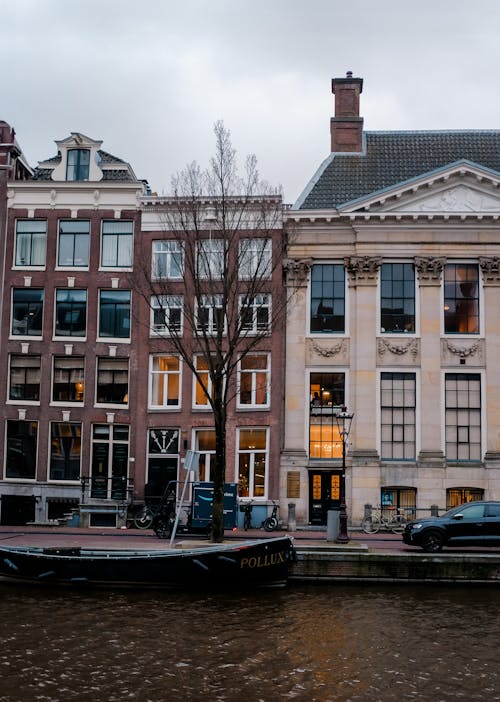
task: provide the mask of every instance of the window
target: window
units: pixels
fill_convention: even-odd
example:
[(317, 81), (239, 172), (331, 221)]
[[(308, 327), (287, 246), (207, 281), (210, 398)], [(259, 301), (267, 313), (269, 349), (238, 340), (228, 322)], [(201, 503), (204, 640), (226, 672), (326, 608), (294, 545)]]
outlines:
[(90, 225), (89, 221), (70, 220), (72, 221), (59, 221), (59, 237), (58, 266), (63, 267), (88, 267), (89, 263), (89, 253)]
[(224, 241), (220, 239), (208, 239), (197, 242), (197, 273), (200, 278), (209, 279), (219, 279), (223, 277), (225, 267), (224, 264)]
[(8, 479), (35, 480), (36, 476), (37, 434), (38, 427), (37, 422), (25, 421), (8, 420), (7, 425), (5, 477)]
[(101, 267), (113, 267), (126, 268), (132, 266), (133, 234), (133, 222), (129, 221), (104, 221), (102, 225), (102, 239), (101, 262)]
[(223, 295), (202, 295), (197, 308), (197, 319), (196, 328), (198, 332), (210, 335), (216, 335), (225, 331), (225, 317), (223, 305)]
[(44, 290), (36, 288), (19, 288), (13, 290), (12, 327), (12, 334), (26, 336), (42, 336), (42, 330)]
[(270, 239), (241, 239), (239, 246), (239, 275), (240, 279), (257, 279), (269, 278), (271, 275), (271, 257), (272, 255)]
[(249, 335), (266, 333), (269, 332), (271, 313), (271, 295), (267, 294), (260, 294), (249, 297), (240, 294), (240, 311), (242, 331)]
[(149, 404), (152, 409), (180, 407), (181, 369), (180, 360), (178, 356), (170, 355), (155, 355), (150, 357), (149, 394)]
[(345, 270), (342, 264), (317, 264), (312, 267), (311, 278), (311, 314), (310, 329), (311, 333), (341, 333), (345, 331)]
[(16, 224), (16, 238), (15, 265), (21, 267), (44, 266), (46, 258), (46, 236), (47, 224), (45, 220), (18, 220)]
[(390, 517), (390, 512), (396, 509), (404, 510), (405, 517), (410, 520), (414, 519), (416, 515), (416, 498), (417, 490), (414, 488), (385, 486), (381, 488), (380, 501), (385, 516)]
[(450, 373), (445, 375), (445, 418), (446, 458), (451, 461), (481, 460), (481, 382), (479, 374), (468, 373), (460, 374)]
[(84, 358), (79, 356), (64, 356), (60, 357), (54, 357), (53, 368), (53, 387), (52, 400), (55, 402), (83, 402), (84, 396)]
[(50, 479), (62, 481), (79, 481), (80, 477), (81, 447), (81, 423), (59, 422), (51, 422), (50, 472)]
[(477, 265), (469, 264), (451, 264), (445, 266), (444, 285), (444, 333), (475, 334), (479, 333), (479, 275)]
[(101, 290), (99, 294), (99, 337), (114, 338), (130, 338), (130, 309), (131, 293), (127, 290)]
[[(196, 370), (209, 394), (212, 395), (212, 383), (209, 372), (208, 360), (202, 356), (196, 356), (194, 360)], [(194, 389), (193, 406), (196, 408), (209, 408), (209, 401), (200, 383), (197, 378), (194, 378)]]
[(198, 429), (195, 434), (195, 450), (200, 452), (199, 461), (199, 481), (210, 481), (211, 479), (215, 458), (215, 441), (216, 443), (215, 432), (213, 429)]
[(415, 276), (413, 263), (383, 263), (381, 269), (381, 333), (415, 333)]
[(181, 335), (183, 318), (182, 314), (183, 310), (183, 296), (174, 296), (168, 295), (166, 296), (153, 296), (151, 299), (151, 332), (161, 335)]
[(56, 294), (55, 325), (55, 335), (67, 337), (85, 337), (86, 333), (87, 290), (82, 289), (57, 289)]
[(270, 398), (269, 397), (270, 381), (269, 354), (249, 354), (242, 358), (239, 363), (238, 376), (238, 406), (246, 408), (253, 407), (269, 407)]
[(416, 452), (415, 434), (416, 418), (416, 379), (414, 373), (385, 373), (381, 373), (381, 458), (385, 460), (410, 460), (415, 458)]
[(129, 425), (113, 424), (115, 425), (100, 424), (92, 426), (92, 453), (91, 476), (91, 498), (104, 499), (125, 500), (127, 496), (128, 463), (129, 451)]
[(342, 443), (336, 420), (336, 415), (344, 404), (345, 390), (345, 377), (343, 373), (310, 373), (310, 405), (309, 458), (314, 459), (325, 459), (340, 458), (342, 454)]
[(124, 405), (128, 404), (128, 359), (124, 358), (114, 358), (104, 357), (97, 360), (97, 393), (96, 402), (99, 404), (111, 404)]
[(152, 275), (153, 279), (182, 279), (183, 275), (183, 250), (182, 243), (178, 241), (166, 240), (152, 241)]
[(240, 497), (247, 497), (254, 498), (265, 497), (266, 493), (267, 459), (267, 429), (262, 429), (247, 428), (245, 429), (239, 429), (238, 446), (238, 493)]
[(40, 397), (41, 361), (41, 356), (28, 356), (24, 354), (22, 355), (10, 355), (10, 362), (9, 387), (9, 400), (35, 401), (39, 401)]
[(87, 181), (89, 178), (90, 150), (86, 149), (70, 149), (67, 153), (67, 160), (66, 181)]
[(464, 503), (475, 501), (480, 501), (484, 499), (484, 491), (479, 488), (448, 488), (446, 491), (446, 508), (447, 510)]

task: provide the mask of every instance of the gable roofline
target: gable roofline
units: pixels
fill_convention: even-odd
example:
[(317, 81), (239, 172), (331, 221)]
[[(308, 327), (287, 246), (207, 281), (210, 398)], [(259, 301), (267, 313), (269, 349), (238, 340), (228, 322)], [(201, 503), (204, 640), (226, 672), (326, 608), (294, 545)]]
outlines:
[(326, 169), (332, 162), (336, 155), (335, 153), (330, 153), (320, 165), (299, 196), (291, 208), (291, 210), (297, 210), (301, 208), (305, 200), (321, 177)]

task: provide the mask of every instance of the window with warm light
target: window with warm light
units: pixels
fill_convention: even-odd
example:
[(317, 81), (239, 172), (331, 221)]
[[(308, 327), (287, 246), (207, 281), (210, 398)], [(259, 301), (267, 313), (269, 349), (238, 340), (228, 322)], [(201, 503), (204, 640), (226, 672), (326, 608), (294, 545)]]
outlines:
[(336, 416), (341, 410), (344, 403), (345, 391), (345, 375), (341, 373), (310, 373), (309, 400), (310, 404), (309, 417), (309, 458), (314, 459), (333, 459), (342, 457), (342, 441), (337, 424)]
[(193, 375), (194, 386), (193, 395), (193, 407), (201, 409), (210, 409), (210, 404), (207, 396), (203, 388), (203, 385), (211, 396), (212, 394), (212, 382), (210, 376), (208, 359), (203, 356), (199, 355), (195, 357), (194, 362), (196, 370), (201, 380), (201, 382)]
[(53, 364), (53, 384), (52, 401), (65, 403), (74, 402), (82, 403), (84, 399), (84, 358), (77, 356), (63, 356), (61, 357), (54, 357)]
[(175, 355), (161, 354), (150, 356), (149, 392), (149, 405), (151, 409), (171, 409), (180, 407), (181, 371), (181, 363), (179, 357)]
[(444, 331), (448, 334), (479, 334), (479, 273), (478, 266), (474, 264), (447, 264), (444, 271)]
[(260, 498), (266, 496), (268, 451), (267, 449), (268, 433), (267, 429), (240, 428), (238, 434), (238, 493), (240, 497)]

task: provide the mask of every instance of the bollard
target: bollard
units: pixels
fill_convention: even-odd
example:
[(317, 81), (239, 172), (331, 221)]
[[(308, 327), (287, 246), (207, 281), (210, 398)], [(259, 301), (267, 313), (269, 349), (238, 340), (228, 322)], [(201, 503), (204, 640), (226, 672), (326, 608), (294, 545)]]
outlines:
[(364, 506), (364, 519), (371, 519), (372, 513), (372, 506), (370, 503), (366, 503)]
[(288, 513), (287, 530), (290, 531), (296, 531), (296, 522), (295, 503), (289, 503), (288, 506)]
[(337, 508), (337, 510), (328, 510), (327, 515), (327, 541), (332, 542), (337, 540), (339, 533), (339, 522), (340, 512)]
[(436, 517), (440, 515), (438, 515), (439, 509), (438, 505), (431, 505), (430, 510), (432, 518), (433, 517)]

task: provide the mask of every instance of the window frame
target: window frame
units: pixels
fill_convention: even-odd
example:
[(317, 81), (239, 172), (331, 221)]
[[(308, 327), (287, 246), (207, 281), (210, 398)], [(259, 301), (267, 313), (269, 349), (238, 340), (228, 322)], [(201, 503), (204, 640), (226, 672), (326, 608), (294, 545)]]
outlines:
[[(80, 485), (82, 462), (83, 429), (82, 422), (66, 421), (49, 421), (49, 445), (48, 468), (48, 481), (52, 483), (62, 483), (66, 484), (71, 483)], [(74, 473), (74, 476), (70, 471), (70, 477), (53, 477), (54, 468), (53, 464), (54, 458), (54, 451), (56, 444), (56, 440), (66, 438), (67, 435), (53, 433), (55, 427), (69, 427), (70, 431), (71, 441), (76, 440), (76, 445), (78, 449), (78, 474)], [(64, 469), (64, 474), (66, 473), (67, 465)]]
[[(51, 405), (73, 405), (83, 406), (85, 397), (85, 357), (78, 355), (59, 355), (55, 354), (52, 359)], [(67, 397), (62, 397), (56, 400), (56, 387), (60, 386), (68, 390)], [(59, 382), (56, 382), (56, 373), (60, 373), (62, 378), (66, 373), (68, 377)], [(55, 367), (58, 362), (60, 367)]]
[[(40, 405), (41, 380), (41, 355), (37, 354), (29, 354), (9, 353), (9, 360), (8, 385), (8, 403)], [(22, 392), (23, 397), (11, 397), (12, 387), (18, 385), (21, 387), (31, 386), (35, 387), (37, 383), (30, 383), (26, 382), (29, 371), (38, 369), (38, 390), (37, 397), (26, 397), (26, 392)], [(24, 382), (21, 384), (13, 384), (13, 367), (12, 363), (13, 359), (19, 359), (20, 364), (18, 370), (24, 373)], [(38, 365), (29, 365), (30, 361), (34, 361), (38, 359)]]
[[(259, 501), (263, 501), (267, 500), (270, 465), (269, 427), (257, 426), (241, 426), (237, 428), (236, 455), (236, 481), (238, 484), (238, 497), (245, 499), (249, 499)], [(265, 449), (253, 447), (241, 448), (242, 435), (246, 432), (263, 432), (265, 437)], [(256, 455), (264, 455), (264, 468), (265, 472), (263, 486), (262, 494), (256, 494), (256, 483), (255, 479), (257, 467), (255, 461)], [(249, 478), (247, 481), (248, 485), (246, 489), (242, 477), (242, 457), (248, 455), (250, 459), (248, 467)]]
[[(16, 287), (12, 289), (11, 308), (11, 315), (10, 336), (16, 338), (43, 339), (44, 310), (45, 292), (44, 288), (32, 287)], [(22, 319), (26, 320), (26, 333), (17, 334), (14, 330), (15, 312), (15, 305), (18, 305), (20, 309), (24, 305), (28, 310)], [(26, 303), (15, 301), (16, 293), (29, 295), (33, 295), (36, 292), (40, 293), (40, 300), (30, 300)], [(34, 319), (40, 318), (40, 328), (39, 333), (34, 334), (28, 333), (28, 322), (29, 318)], [(35, 305), (35, 311), (31, 311), (31, 305)]]
[[(347, 330), (348, 312), (347, 307), (347, 280), (346, 269), (344, 263), (333, 261), (316, 261), (311, 267), (309, 279), (308, 310), (308, 335), (322, 337), (327, 335), (344, 336), (348, 333)], [(325, 299), (332, 303), (331, 310), (331, 314), (323, 313), (322, 318), (331, 318), (331, 328), (324, 325), (322, 329), (313, 329), (314, 319), (321, 317), (318, 313), (320, 302)], [(324, 294), (320, 296), (316, 294), (315, 285), (321, 286), (321, 292), (324, 292), (325, 285), (331, 285), (331, 293), (328, 297)], [(320, 281), (314, 281), (315, 270), (322, 268), (322, 276)], [(332, 268), (332, 277), (331, 281), (324, 277), (327, 268)], [(336, 304), (342, 307), (342, 314), (334, 314)], [(318, 308), (315, 315), (313, 313), (313, 301), (318, 300)], [(342, 281), (337, 279), (335, 274), (342, 272)], [(342, 296), (336, 294), (336, 286), (338, 290), (342, 286)], [(334, 322), (336, 318), (342, 321), (342, 324)], [(340, 327), (335, 330), (335, 326)]]
[[(151, 274), (152, 280), (182, 280), (184, 275), (184, 249), (183, 242), (175, 239), (161, 239), (152, 241), (151, 256)], [(158, 259), (165, 259), (165, 265), (158, 265)], [(172, 273), (173, 270), (178, 271), (178, 276)], [(176, 263), (176, 257), (180, 258)]]
[[(380, 270), (379, 285), (379, 334), (384, 335), (415, 335), (417, 324), (417, 280), (414, 262), (405, 260), (399, 261), (382, 261)], [(393, 305), (397, 299), (403, 306), (402, 312), (394, 312), (395, 307), (390, 307), (388, 312), (384, 312), (384, 300), (389, 300)], [(384, 318), (389, 318), (393, 320), (392, 328), (388, 329), (383, 326)], [(404, 312), (408, 301), (412, 301), (413, 314)], [(391, 275), (386, 278), (384, 273), (391, 267)], [(393, 324), (396, 318), (400, 318), (401, 326)], [(401, 276), (397, 277), (397, 267), (401, 267)], [(401, 287), (401, 294), (396, 294), (398, 283)], [(412, 289), (411, 295), (406, 291), (411, 285)], [(411, 321), (406, 321), (405, 317), (412, 318)], [(411, 268), (412, 279), (408, 274)], [(386, 289), (390, 287), (390, 293)], [(406, 328), (409, 324), (411, 328)]]
[[(89, 181), (91, 151), (87, 148), (71, 148), (67, 150), (66, 163), (66, 181), (75, 182)], [(76, 155), (75, 163), (73, 163), (73, 154)], [(84, 163), (86, 159), (88, 163)]]
[[(481, 371), (475, 372), (461, 372), (446, 370), (443, 374), (443, 425), (444, 429), (443, 436), (443, 451), (447, 462), (452, 464), (463, 463), (477, 463), (482, 461), (484, 441), (485, 437), (483, 435), (485, 426), (483, 414), (485, 409), (485, 402), (484, 398), (485, 386), (484, 375)], [(468, 405), (459, 404), (459, 398), (460, 386), (453, 390), (457, 397), (457, 402), (454, 406), (451, 400), (452, 389), (448, 390), (448, 383), (454, 380), (468, 383), (467, 390)], [(479, 406), (471, 407), (470, 399), (472, 394), (476, 394), (479, 401)], [(468, 457), (460, 456), (459, 447), (467, 446)], [(462, 424), (449, 420), (453, 412), (457, 418), (460, 413)], [(476, 427), (477, 438), (474, 442), (470, 440), (472, 427)], [(470, 383), (474, 381), (479, 382), (475, 390), (471, 388)], [(476, 447), (476, 454), (471, 456), (472, 447)], [(453, 442), (451, 436), (454, 431), (455, 435)], [(471, 419), (479, 420), (474, 424)], [(454, 451), (448, 449), (453, 445)]]
[[(237, 408), (241, 410), (270, 409), (271, 393), (271, 356), (270, 352), (251, 352), (238, 360), (237, 373)], [(241, 368), (243, 364), (253, 358), (266, 358), (266, 366), (264, 369), (258, 368)], [(250, 376), (250, 391), (251, 402), (247, 403), (242, 402), (242, 388), (244, 376)], [(262, 374), (265, 378), (265, 402), (256, 402), (260, 389), (259, 378)]]
[[(482, 282), (480, 268), (478, 262), (463, 261), (450, 261), (445, 264), (443, 272), (442, 299), (442, 325), (443, 335), (455, 337), (460, 336), (470, 337), (480, 335), (482, 326), (481, 313), (483, 307), (482, 300)], [(467, 314), (467, 326), (470, 325), (471, 320), (477, 320), (477, 329), (472, 331), (450, 330), (446, 320), (452, 319), (452, 314), (446, 314), (450, 312), (450, 304), (454, 303), (455, 309), (461, 299), (466, 303), (476, 303), (477, 308), (476, 313), (471, 313)], [(464, 285), (472, 283), (476, 285), (476, 292), (475, 296), (467, 297), (458, 297), (456, 291), (458, 285)], [(468, 278), (460, 283), (457, 278), (457, 272), (460, 267), (467, 268), (468, 270), (475, 269), (476, 273), (476, 279), (471, 282)], [(456, 269), (453, 283), (447, 282), (447, 274), (452, 268)], [(450, 296), (446, 291), (453, 285), (455, 292), (454, 296)], [(457, 319), (457, 326), (460, 324), (459, 319)]]
[[(31, 483), (36, 481), (37, 477), (37, 463), (39, 439), (39, 420), (34, 420), (6, 419), (5, 424), (5, 446), (3, 479), (6, 481), (27, 482)], [(22, 445), (19, 453), (23, 464), (31, 458), (32, 460), (32, 476), (9, 475), (9, 466), (12, 466), (16, 463), (12, 459), (11, 453), (13, 449), (12, 445), (19, 436), (30, 436), (30, 433), (22, 434), (18, 433), (14, 436), (9, 437), (9, 427), (15, 425), (30, 425), (32, 430), (34, 429), (34, 451), (31, 446), (25, 452)]]
[[(61, 219), (58, 223), (57, 252), (57, 264), (56, 268), (59, 270), (70, 270), (75, 269), (88, 270), (90, 263), (90, 249), (91, 227), (90, 219)], [(62, 263), (61, 256), (63, 252), (62, 241), (64, 239), (64, 247), (68, 246), (68, 250), (71, 249), (71, 262), (69, 262), (69, 257)], [(82, 262), (76, 263), (79, 253), (83, 254), (83, 247), (79, 241), (80, 237), (82, 240), (86, 236), (86, 250), (85, 255), (81, 259)], [(62, 227), (68, 227), (68, 231), (62, 231)], [(83, 225), (86, 225), (87, 231), (83, 231)], [(66, 238), (70, 243), (68, 245), (66, 242)], [(81, 227), (80, 231), (77, 227)]]
[[(224, 299), (222, 294), (217, 293), (213, 294), (201, 295), (200, 298), (195, 300), (196, 310), (196, 333), (199, 335), (216, 336), (220, 333), (225, 336), (227, 332), (227, 323), (226, 310), (224, 307)], [(202, 311), (206, 311), (206, 326), (200, 319)], [(222, 329), (218, 328), (222, 320)]]
[[(213, 468), (215, 464), (215, 430), (212, 426), (204, 427), (198, 427), (193, 428), (193, 445), (196, 451), (200, 452), (199, 459), (199, 481), (211, 481), (213, 472)], [(213, 448), (200, 447), (200, 434), (210, 434), (210, 444)]]
[[(153, 410), (169, 411), (181, 409), (182, 403), (182, 372), (183, 366), (182, 359), (178, 354), (170, 353), (151, 353), (149, 357), (148, 386), (148, 409)], [(176, 359), (178, 364), (177, 369), (154, 369), (155, 361), (163, 358)], [(169, 402), (171, 379), (177, 378), (177, 402)], [(164, 401), (163, 403), (154, 403), (153, 401), (155, 394), (155, 379), (157, 379), (158, 387), (157, 394), (159, 394), (161, 384), (165, 388), (162, 394)]]
[[(259, 293), (252, 296), (248, 296), (244, 294), (239, 294), (239, 314), (241, 330), (245, 336), (255, 336), (259, 334), (265, 335), (269, 335), (271, 331), (272, 297), (272, 293)], [(259, 329), (259, 311), (267, 309), (267, 321), (265, 327), (261, 324)], [(243, 319), (242, 312), (252, 313), (252, 322), (251, 326)], [(256, 298), (268, 298), (259, 302)]]
[[(99, 311), (98, 320), (98, 331), (97, 335), (99, 340), (115, 340), (123, 343), (131, 341), (131, 324), (132, 302), (132, 291), (127, 289), (100, 289), (98, 292), (98, 307)], [(103, 329), (104, 319), (103, 311), (109, 312), (109, 308), (113, 308), (113, 332), (117, 332), (117, 327), (122, 319), (124, 323), (128, 319), (128, 334), (120, 336), (103, 334)], [(114, 296), (112, 295), (124, 297), (122, 301), (118, 299), (114, 302), (103, 302), (104, 295)], [(121, 305), (123, 309), (127, 308), (127, 314), (122, 315), (118, 314)], [(126, 296), (128, 296), (128, 302), (124, 301)]]
[(242, 238), (239, 242), (238, 272), (239, 280), (269, 280), (272, 276), (272, 239), (265, 237), (257, 237), (255, 238)]
[[(193, 380), (192, 385), (192, 408), (198, 410), (206, 410), (211, 411), (212, 409), (209, 401), (203, 391), (196, 375), (193, 372), (192, 376)], [(213, 395), (213, 387), (208, 366), (208, 361), (204, 354), (195, 354), (193, 362), (197, 371), (200, 375), (207, 374), (207, 387), (211, 395)], [(200, 360), (205, 362), (207, 366), (206, 369), (197, 367)], [(199, 389), (199, 396), (203, 399), (203, 403), (197, 403), (198, 393), (198, 387)]]
[[(130, 360), (128, 357), (104, 356), (98, 356), (96, 360), (95, 400), (95, 407), (112, 407), (125, 408), (129, 406), (130, 378)], [(113, 399), (100, 399), (99, 388), (107, 388), (112, 387), (116, 390), (121, 387), (120, 395), (123, 401), (115, 401), (115, 397), (113, 393), (107, 395)], [(126, 393), (125, 390), (125, 383), (119, 383), (115, 382), (115, 374), (125, 372), (125, 364), (126, 366)], [(111, 373), (112, 380), (107, 383), (103, 383), (101, 379), (104, 373)], [(107, 363), (111, 364), (109, 368), (101, 367)], [(113, 369), (113, 364), (117, 366)], [(119, 367), (120, 363), (123, 367)]]
[(205, 239), (201, 239), (196, 242), (196, 269), (197, 277), (202, 280), (221, 280), (225, 272), (225, 264), (226, 244), (224, 239), (216, 238), (209, 238)]
[[(55, 292), (54, 307), (54, 324), (53, 337), (59, 339), (63, 338), (74, 339), (81, 341), (85, 340), (87, 336), (87, 309), (88, 291), (84, 288), (56, 288)], [(84, 310), (84, 319), (85, 321), (83, 334), (71, 333), (59, 333), (58, 328), (59, 312), (64, 309), (64, 305), (67, 305), (71, 316), (75, 310), (79, 311)], [(65, 294), (70, 297), (76, 293), (84, 293), (84, 302), (76, 300), (58, 300), (59, 295)]]
[[(417, 456), (417, 415), (418, 401), (417, 390), (418, 377), (416, 372), (403, 370), (382, 370), (379, 376), (379, 410), (380, 460), (390, 462), (402, 462), (415, 461)], [(397, 381), (403, 381), (403, 401), (413, 393), (413, 405), (407, 404), (398, 405), (394, 403), (397, 398), (398, 387), (394, 387)], [(398, 441), (394, 440), (395, 428), (401, 432), (403, 438)], [(391, 393), (392, 404), (384, 404), (384, 397)], [(384, 446), (391, 446), (391, 455), (384, 455)], [(396, 447), (402, 446), (402, 456), (394, 455)], [(398, 413), (403, 415), (402, 421), (395, 423), (394, 420)], [(388, 380), (390, 375), (391, 387), (384, 388), (384, 380)], [(413, 381), (413, 389), (408, 388), (404, 385), (408, 381)], [(413, 438), (406, 439), (413, 426)], [(391, 433), (391, 440), (384, 438), (387, 431)], [(411, 455), (407, 455), (407, 447), (412, 450)], [(412, 413), (412, 421), (408, 421), (408, 415)], [(387, 421), (383, 420), (388, 417)]]
[[(150, 303), (150, 336), (170, 337), (173, 336), (182, 336), (183, 332), (184, 312), (184, 296), (182, 295), (152, 295)], [(178, 326), (170, 319), (173, 310), (180, 312)], [(159, 318), (161, 314), (164, 319), (168, 319), (168, 323), (163, 325), (155, 322), (155, 318)], [(174, 304), (168, 304), (171, 299)]]
[[(133, 266), (134, 240), (134, 220), (108, 220), (102, 220), (101, 227), (100, 266), (101, 270), (130, 270)], [(115, 240), (114, 245), (115, 253), (114, 257), (115, 263), (104, 262), (105, 242), (109, 244), (113, 242)], [(128, 254), (126, 263), (120, 261), (120, 257), (124, 255), (121, 247), (125, 247), (125, 252)], [(118, 231), (105, 232), (106, 227), (117, 230)], [(125, 231), (125, 226), (129, 226), (130, 231)], [(124, 227), (124, 231), (119, 231), (120, 226)], [(126, 248), (128, 243), (128, 252)]]
[[(345, 398), (348, 397), (347, 377), (347, 371), (341, 368), (324, 370), (310, 368), (306, 370), (308, 385), (309, 411), (306, 415), (308, 419), (307, 448), (309, 460), (314, 461), (336, 460), (342, 458), (342, 443), (336, 420), (337, 411), (345, 404)], [(318, 427), (319, 431), (314, 431), (312, 427)], [(331, 451), (327, 450), (327, 446), (331, 446)], [(313, 438), (316, 433), (319, 438)], [(342, 379), (342, 388), (340, 384), (340, 379)]]
[[(16, 219), (15, 233), (14, 268), (38, 270), (44, 270), (46, 265), (47, 231), (47, 219), (21, 219)], [(32, 263), (33, 251), (37, 247), (33, 244), (37, 234), (42, 236), (38, 237), (43, 240), (43, 261)], [(29, 249), (29, 262), (24, 263), (19, 259), (20, 247), (20, 239), (24, 237), (29, 241), (28, 247)], [(19, 226), (25, 224), (27, 231), (21, 231)], [(37, 232), (36, 225), (44, 225), (43, 233), (41, 227)], [(33, 224), (36, 227), (33, 229)]]

